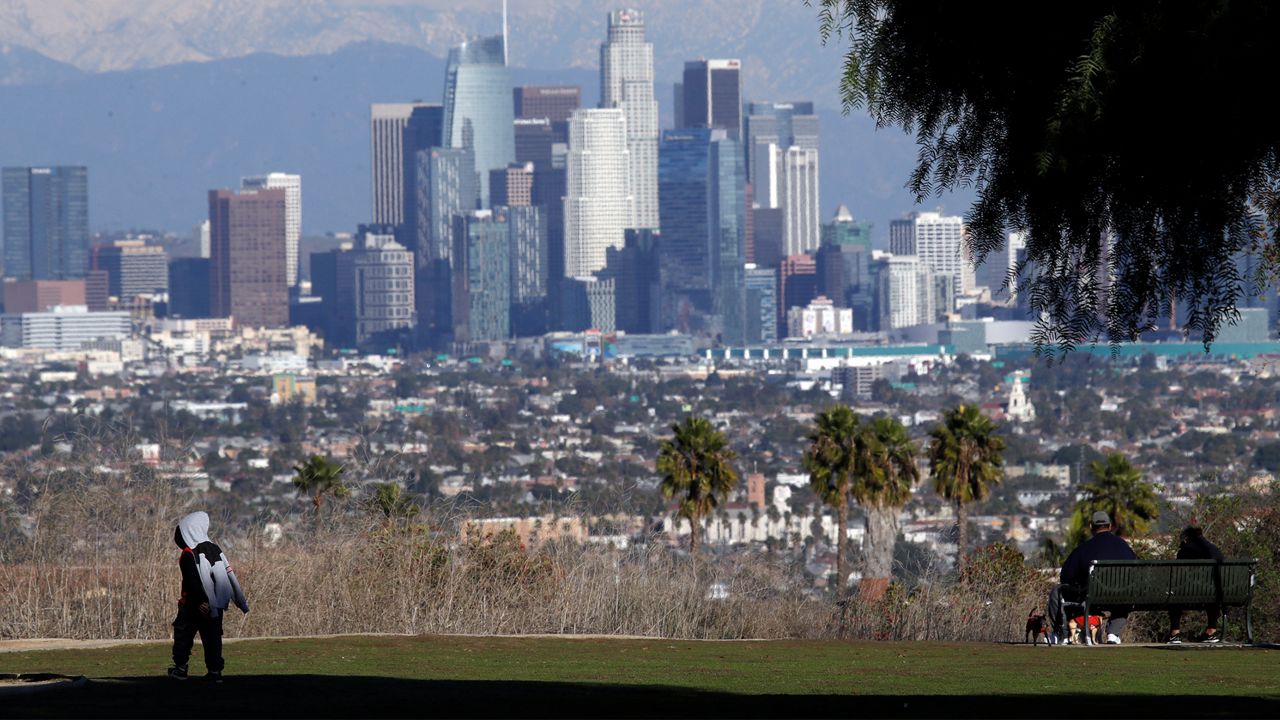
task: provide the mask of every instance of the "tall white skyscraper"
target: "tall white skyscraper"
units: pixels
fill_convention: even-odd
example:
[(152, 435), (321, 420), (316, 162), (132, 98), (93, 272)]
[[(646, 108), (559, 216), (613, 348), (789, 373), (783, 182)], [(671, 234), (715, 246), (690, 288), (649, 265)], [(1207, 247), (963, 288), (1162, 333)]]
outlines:
[(285, 200), (286, 272), (287, 284), (291, 287), (296, 286), (298, 280), (299, 262), (299, 244), (301, 232), (302, 200), (301, 175), (273, 172), (268, 174), (242, 178), (241, 189), (285, 189)]
[(819, 166), (817, 150), (793, 145), (781, 153), (780, 193), (783, 211), (783, 242), (785, 255), (807, 254), (819, 247), (821, 238), (821, 225), (819, 215)]
[(626, 121), (622, 109), (577, 109), (569, 120), (569, 149), (566, 168), (567, 186), (564, 200), (565, 250), (565, 276), (582, 278), (594, 275), (605, 266), (607, 247), (624, 248), (625, 231), (633, 216), (633, 199), (629, 192), (629, 154), (627, 146)]
[(412, 168), (412, 162), (403, 157), (403, 138), (416, 104), (412, 103), (385, 103), (370, 105), (371, 155), (372, 220), (376, 224), (398, 225), (405, 221), (404, 204), (404, 176), (406, 165)]
[(882, 304), (887, 318), (882, 319), (882, 329), (909, 327), (934, 322), (935, 314), (933, 274), (917, 256), (891, 255), (886, 257), (888, 278), (886, 303)]
[(193, 240), (199, 248), (199, 257), (204, 258), (209, 258), (211, 253), (210, 236), (210, 221), (206, 219), (199, 223), (193, 228), (192, 235)]
[(964, 228), (963, 218), (959, 216), (944, 216), (937, 212), (923, 212), (915, 214), (914, 227), (916, 254), (925, 265), (936, 274), (949, 275), (953, 277), (953, 287), (958, 295), (965, 289), (963, 266), (966, 262), (966, 256), (963, 250)]
[(658, 161), (658, 104), (654, 97), (653, 46), (645, 40), (645, 27), (642, 13), (636, 9), (613, 10), (608, 17), (608, 33), (606, 42), (601, 45), (601, 108), (620, 108), (626, 120), (627, 142), (630, 158), (630, 191), (634, 201), (634, 217), (631, 227), (649, 229), (659, 228), (659, 216), (657, 171)]

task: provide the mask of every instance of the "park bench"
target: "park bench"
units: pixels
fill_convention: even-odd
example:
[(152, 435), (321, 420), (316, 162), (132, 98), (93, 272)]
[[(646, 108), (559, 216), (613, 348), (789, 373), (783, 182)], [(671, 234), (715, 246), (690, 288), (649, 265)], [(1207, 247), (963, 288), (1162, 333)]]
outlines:
[[(1246, 641), (1253, 643), (1251, 608), (1257, 560), (1134, 560), (1130, 561), (1092, 561), (1087, 586), (1077, 590), (1076, 600), (1063, 600), (1063, 617), (1068, 617), (1066, 607), (1080, 607), (1086, 620), (1090, 614), (1090, 608), (1128, 608), (1132, 610), (1167, 610), (1179, 606), (1186, 610), (1205, 610), (1212, 605), (1245, 608)], [(1087, 628), (1083, 635), (1086, 644), (1093, 644)], [(1226, 630), (1224, 613), (1222, 632)]]

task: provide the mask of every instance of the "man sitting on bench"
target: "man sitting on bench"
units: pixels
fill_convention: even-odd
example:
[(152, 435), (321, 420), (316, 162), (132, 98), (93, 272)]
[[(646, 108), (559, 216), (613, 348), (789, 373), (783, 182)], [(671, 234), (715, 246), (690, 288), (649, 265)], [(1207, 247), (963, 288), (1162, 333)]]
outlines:
[[(1093, 537), (1078, 546), (1065, 561), (1060, 574), (1060, 584), (1050, 591), (1048, 606), (1051, 620), (1058, 638), (1066, 637), (1066, 618), (1063, 612), (1062, 601), (1079, 602), (1083, 600), (1083, 591), (1088, 582), (1090, 563), (1096, 560), (1136, 560), (1136, 555), (1126, 541), (1114, 533), (1111, 520), (1106, 512), (1098, 511), (1091, 516), (1091, 528)], [(1109, 608), (1111, 614), (1106, 629), (1106, 644), (1118, 645), (1121, 641), (1119, 636), (1127, 621), (1127, 608)]]
[[(1219, 548), (1205, 538), (1201, 528), (1194, 526), (1187, 526), (1180, 535), (1180, 545), (1176, 555), (1177, 559), (1194, 559), (1224, 561), (1224, 557)], [(1218, 633), (1218, 625), (1222, 612), (1220, 606), (1214, 605), (1206, 609), (1207, 627), (1202, 641), (1208, 643), (1218, 643), (1222, 640)], [(1184, 608), (1175, 606), (1169, 609), (1170, 624), (1171, 626), (1169, 644), (1182, 644), (1182, 638), (1180, 627)]]

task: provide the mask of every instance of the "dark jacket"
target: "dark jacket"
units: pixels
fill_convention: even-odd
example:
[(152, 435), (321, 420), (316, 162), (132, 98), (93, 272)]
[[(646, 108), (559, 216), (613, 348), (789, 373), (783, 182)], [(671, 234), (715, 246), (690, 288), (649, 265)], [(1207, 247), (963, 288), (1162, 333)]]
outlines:
[(200, 542), (194, 549), (186, 547), (180, 532), (175, 530), (175, 541), (182, 551), (179, 557), (179, 566), (182, 578), (179, 605), (191, 611), (197, 611), (200, 605), (207, 602), (208, 598), (199, 574), (197, 563), (197, 554), (202, 554), (215, 562), (220, 556), (222, 551), (216, 544), (209, 541)]
[(1113, 532), (1105, 532), (1097, 534), (1077, 547), (1068, 557), (1061, 570), (1060, 581), (1066, 585), (1083, 586), (1087, 584), (1090, 563), (1095, 560), (1135, 560), (1136, 556), (1127, 542)]
[(1184, 537), (1176, 555), (1176, 559), (1209, 559), (1221, 562), (1225, 560), (1224, 556), (1220, 549), (1201, 535), (1189, 535)]

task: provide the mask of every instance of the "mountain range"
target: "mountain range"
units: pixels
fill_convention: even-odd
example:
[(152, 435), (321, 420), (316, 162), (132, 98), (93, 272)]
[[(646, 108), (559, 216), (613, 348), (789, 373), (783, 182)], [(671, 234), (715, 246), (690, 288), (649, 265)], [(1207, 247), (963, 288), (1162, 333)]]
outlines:
[[(86, 164), (90, 169), (91, 226), (96, 230), (144, 228), (185, 231), (206, 215), (206, 190), (237, 185), (241, 176), (270, 171), (300, 172), (304, 187), (304, 232), (349, 231), (369, 217), (369, 104), (417, 99), (440, 102), (444, 74), (443, 49), (465, 35), (459, 28), (499, 29), (501, 16), (488, 10), (449, 10), (450, 3), (350, 2), (260, 3), (152, 0), (146, 5), (165, 8), (216, 6), (245, 27), (244, 40), (234, 47), (219, 23), (207, 30), (201, 43), (179, 42), (181, 23), (173, 23), (168, 35), (139, 20), (118, 21), (111, 44), (89, 33), (75, 52), (36, 10), (45, 4), (15, 0), (0, 7), (0, 165)], [(744, 93), (748, 99), (814, 99), (822, 126), (822, 213), (829, 217), (840, 203), (877, 225), (877, 237), (887, 234), (887, 220), (913, 208), (914, 198), (902, 188), (917, 155), (914, 140), (897, 129), (876, 130), (865, 112), (842, 116), (834, 89), (824, 94), (816, 78), (805, 84), (777, 79), (815, 67), (812, 55), (830, 51), (814, 40), (796, 40), (800, 15), (817, 27), (810, 8), (787, 6), (775, 35), (817, 49), (809, 52), (760, 40), (760, 56), (731, 52), (764, 31), (761, 20), (773, 3), (741, 2), (742, 27), (710, 30), (709, 12), (728, 3), (644, 3), (657, 59), (658, 95), (665, 124), (670, 124), (671, 88), (683, 58), (721, 55), (744, 56)], [(597, 54), (607, 4), (584, 0), (559, 3), (513, 1), (510, 23), (515, 84), (581, 84), (585, 106), (598, 98)], [(415, 32), (416, 44), (359, 39), (351, 28), (386, 28), (390, 18), (421, 27), (430, 17), (432, 32)], [(252, 40), (285, 21), (255, 6), (292, 8), (294, 33), (282, 33), (270, 52), (256, 50)], [(669, 21), (657, 9), (670, 10), (713, 38), (697, 53), (695, 27), (664, 28)], [(139, 4), (100, 0), (74, 6), (98, 8), (85, 27), (112, 19), (106, 10)], [(962, 213), (972, 196), (963, 193), (926, 203)], [(539, 35), (539, 28), (559, 28), (558, 36)], [(153, 44), (142, 41), (143, 31), (158, 33)], [(137, 50), (107, 50), (136, 41)], [(32, 11), (15, 21), (15, 8)]]

